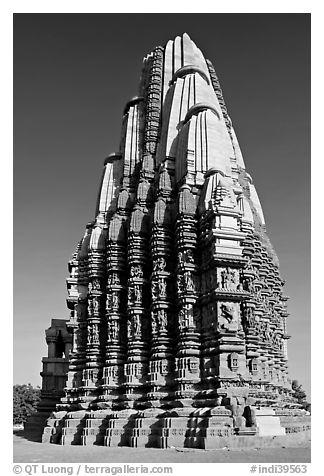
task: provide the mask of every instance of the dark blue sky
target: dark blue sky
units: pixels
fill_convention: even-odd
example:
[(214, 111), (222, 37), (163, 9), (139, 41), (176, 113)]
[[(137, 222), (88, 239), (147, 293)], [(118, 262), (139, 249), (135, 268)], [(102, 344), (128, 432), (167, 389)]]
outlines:
[(14, 14), (14, 383), (40, 383), (41, 357), (47, 355), (43, 329), (49, 327), (51, 318), (67, 318), (65, 279), (67, 275), (67, 262), (88, 221), (94, 218), (96, 199), (104, 159), (111, 151), (118, 150), (123, 107), (132, 96), (136, 95), (143, 57), (157, 45), (161, 45), (186, 31), (213, 64), (220, 79), (226, 104), (238, 137), (247, 169), (251, 173), (262, 203), (269, 235), (280, 259), (282, 276), (287, 280), (285, 291), (290, 297), (288, 330), (292, 337), (289, 343), (290, 372), (310, 394), (310, 15), (304, 14)]

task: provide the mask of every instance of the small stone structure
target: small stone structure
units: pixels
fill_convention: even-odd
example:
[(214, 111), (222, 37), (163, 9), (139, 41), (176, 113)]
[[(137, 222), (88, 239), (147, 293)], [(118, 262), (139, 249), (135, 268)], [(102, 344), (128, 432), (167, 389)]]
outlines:
[(299, 431), (309, 429), (309, 423), (293, 397), (288, 372), (287, 339), (287, 297), (283, 292), (284, 281), (280, 275), (278, 259), (267, 235), (262, 208), (252, 179), (247, 171), (214, 68), (186, 33), (163, 47), (157, 47), (144, 59), (138, 95), (127, 103), (124, 111), (120, 149), (106, 158), (97, 203), (95, 220), (89, 223), (69, 264), (68, 295), (69, 321), (48, 330), (49, 357), (44, 362), (43, 399), (54, 403), (53, 388), (63, 390), (63, 366), (67, 366), (67, 358), (60, 357), (64, 347), (65, 357), (71, 349), (64, 395), (47, 421), (42, 441), (64, 444), (90, 444), (170, 447), (175, 446), (217, 448), (230, 438), (280, 437), (293, 428)]
[(64, 395), (64, 390), (66, 383), (69, 364), (69, 355), (72, 345), (72, 335), (67, 329), (66, 325), (68, 321), (61, 319), (52, 319), (50, 328), (45, 331), (46, 337), (46, 342), (48, 346), (48, 356), (42, 358), (43, 369), (40, 374), (42, 378), (41, 400), (38, 405), (37, 413), (31, 416), (25, 424), (25, 430), (26, 434), (40, 437), (47, 419), (56, 408), (56, 406)]

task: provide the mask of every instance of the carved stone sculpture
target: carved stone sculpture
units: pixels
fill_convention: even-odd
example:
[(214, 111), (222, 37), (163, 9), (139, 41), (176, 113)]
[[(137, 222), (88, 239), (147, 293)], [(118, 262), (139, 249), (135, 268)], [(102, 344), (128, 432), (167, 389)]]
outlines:
[[(212, 412), (202, 424), (218, 419), (220, 435), (239, 430), (254, 421), (244, 401), (250, 391), (262, 407), (267, 405), (269, 394), (280, 404), (293, 399), (288, 377), (286, 320), (288, 315), (278, 260), (266, 234), (262, 209), (252, 178), (247, 172), (214, 68), (186, 33), (163, 47), (158, 47), (144, 59), (138, 95), (127, 102), (124, 112), (120, 150), (106, 157), (95, 219), (90, 222), (69, 263), (68, 302), (71, 318), (67, 325), (71, 336), (72, 346), (65, 390), (60, 405), (68, 414), (77, 410), (87, 411), (74, 428), (67, 418), (52, 425), (60, 436), (50, 438), (62, 443), (91, 444), (98, 441), (106, 445), (131, 444), (135, 446), (151, 444), (148, 435), (156, 445), (178, 446), (180, 440), (172, 436), (173, 431), (203, 436), (188, 438), (194, 445), (209, 437), (212, 428), (197, 429), (194, 422), (199, 420), (194, 412)], [(63, 348), (63, 338), (49, 332), (46, 336), (51, 354)], [(149, 411), (156, 414), (172, 407), (169, 416), (161, 417), (161, 426), (140, 415)], [(96, 427), (91, 418), (92, 411), (100, 408), (109, 418)]]

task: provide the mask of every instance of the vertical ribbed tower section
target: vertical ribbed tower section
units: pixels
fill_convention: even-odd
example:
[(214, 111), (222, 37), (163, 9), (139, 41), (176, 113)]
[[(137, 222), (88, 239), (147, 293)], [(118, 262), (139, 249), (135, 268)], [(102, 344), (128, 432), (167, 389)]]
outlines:
[[(184, 33), (144, 57), (138, 95), (127, 102), (124, 110), (119, 151), (112, 154), (105, 160), (94, 221), (90, 222), (69, 264), (68, 305), (71, 315), (68, 327), (73, 337), (73, 342), (66, 389), (51, 430), (52, 440), (63, 443), (145, 446), (188, 446), (206, 448), (219, 437), (234, 434), (254, 434), (258, 431), (256, 406), (268, 409), (273, 417), (293, 401), (287, 366), (287, 297), (283, 294), (278, 259), (267, 235), (261, 204), (251, 176), (246, 171), (241, 151), (223, 97), (219, 81), (212, 63), (206, 59), (188, 35)], [(273, 428), (281, 435), (282, 429), (276, 418)]]

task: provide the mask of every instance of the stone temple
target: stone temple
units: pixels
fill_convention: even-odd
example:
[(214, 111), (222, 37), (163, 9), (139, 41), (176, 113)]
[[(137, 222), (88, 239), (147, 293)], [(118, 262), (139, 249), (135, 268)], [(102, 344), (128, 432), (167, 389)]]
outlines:
[(262, 436), (277, 436), (308, 429), (308, 424), (292, 395), (287, 359), (287, 297), (283, 292), (284, 281), (280, 275), (278, 258), (268, 238), (262, 209), (254, 183), (246, 168), (214, 67), (185, 33), (162, 47), (157, 47), (144, 58), (138, 94), (126, 104), (123, 114), (120, 148), (105, 160), (94, 220), (88, 223), (69, 263), (68, 296), (69, 320), (54, 320), (46, 332), (49, 354), (44, 360), (42, 399), (38, 413), (29, 423), (44, 421), (42, 441), (54, 443), (139, 446), (217, 448), (228, 438), (254, 438)]

